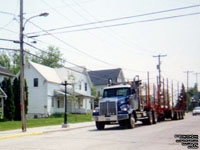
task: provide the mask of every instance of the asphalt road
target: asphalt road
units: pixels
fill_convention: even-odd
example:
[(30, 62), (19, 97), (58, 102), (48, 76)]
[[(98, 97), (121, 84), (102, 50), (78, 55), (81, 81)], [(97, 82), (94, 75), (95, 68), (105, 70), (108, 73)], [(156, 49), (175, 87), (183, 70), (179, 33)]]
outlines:
[[(186, 114), (185, 120), (171, 121), (166, 121), (159, 123), (155, 125), (145, 126), (138, 123), (134, 129), (124, 129), (117, 126), (106, 126), (106, 129), (102, 131), (98, 131), (95, 126), (78, 129), (70, 130), (68, 131), (52, 132), (44, 134), (32, 136), (27, 136), (15, 138), (0, 140), (0, 150), (55, 150), (89, 150), (138, 150), (188, 150), (187, 146), (182, 146), (181, 143), (176, 143), (177, 138), (174, 137), (175, 134), (188, 135), (197, 135), (199, 136), (198, 140), (200, 141), (200, 116), (193, 116), (190, 114)], [(198, 142), (199, 148), (200, 150), (200, 142)]]

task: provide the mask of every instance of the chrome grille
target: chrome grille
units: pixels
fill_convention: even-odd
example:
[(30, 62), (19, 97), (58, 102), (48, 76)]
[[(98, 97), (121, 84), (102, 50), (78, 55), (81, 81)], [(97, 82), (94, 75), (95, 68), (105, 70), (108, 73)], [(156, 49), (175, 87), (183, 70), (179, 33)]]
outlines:
[(107, 101), (109, 102), (101, 102), (100, 105), (100, 115), (105, 115), (109, 116), (112, 115), (116, 115), (116, 103), (115, 102), (111, 102)]

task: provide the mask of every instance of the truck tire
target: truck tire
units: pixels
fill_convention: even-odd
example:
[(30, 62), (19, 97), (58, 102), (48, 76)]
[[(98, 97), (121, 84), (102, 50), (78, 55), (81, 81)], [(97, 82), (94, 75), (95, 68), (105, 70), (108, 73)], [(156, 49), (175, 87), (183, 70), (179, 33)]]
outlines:
[(120, 127), (124, 127), (126, 125), (126, 121), (122, 120), (123, 121), (119, 121), (119, 123)]
[(176, 111), (175, 110), (173, 120), (178, 120), (178, 112)]
[(156, 124), (158, 120), (157, 116), (157, 112), (153, 111), (152, 113), (153, 119), (153, 124)]
[(148, 119), (142, 120), (143, 124), (146, 125), (151, 125), (153, 122), (152, 112), (150, 110), (148, 113)]
[(185, 115), (184, 110), (182, 113), (182, 119), (184, 119)]
[(129, 115), (129, 119), (126, 120), (125, 127), (129, 129), (131, 129), (135, 127), (135, 117), (134, 119), (133, 115)]
[(173, 120), (173, 117), (174, 113), (172, 109), (170, 112), (170, 119)]
[(179, 110), (178, 112), (178, 120), (182, 119), (181, 118), (181, 114)]
[(105, 127), (105, 123), (101, 122), (96, 122), (96, 128), (99, 130), (104, 130)]

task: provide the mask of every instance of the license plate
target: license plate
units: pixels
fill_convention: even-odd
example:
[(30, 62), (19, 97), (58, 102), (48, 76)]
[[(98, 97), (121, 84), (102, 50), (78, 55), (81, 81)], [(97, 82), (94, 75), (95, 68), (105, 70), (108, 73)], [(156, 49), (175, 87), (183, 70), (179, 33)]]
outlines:
[(106, 118), (106, 121), (110, 121), (110, 118)]

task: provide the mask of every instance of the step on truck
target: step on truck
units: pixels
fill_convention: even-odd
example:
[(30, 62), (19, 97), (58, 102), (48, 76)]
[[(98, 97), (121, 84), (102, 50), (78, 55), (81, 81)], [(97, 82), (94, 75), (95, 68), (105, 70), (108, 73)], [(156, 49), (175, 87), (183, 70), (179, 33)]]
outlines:
[[(150, 97), (150, 95), (149, 72), (148, 74), (148, 83), (142, 86), (142, 82), (137, 75), (131, 82), (112, 84), (112, 82), (110, 79), (108, 86), (104, 88), (103, 97), (99, 101), (99, 106), (94, 109), (92, 115), (93, 119), (96, 123), (97, 130), (103, 130), (105, 127), (105, 125), (115, 124), (119, 124), (121, 126), (129, 129), (134, 128), (135, 122), (140, 121), (146, 125), (156, 124), (159, 120), (160, 121), (167, 119), (176, 120), (184, 118), (184, 99), (182, 99), (182, 107), (180, 107), (180, 101), (178, 97), (176, 108), (173, 101), (171, 107), (170, 103), (169, 95), (167, 86), (167, 97), (165, 100), (165, 96), (161, 96), (161, 89), (157, 82), (157, 92), (154, 85), (153, 93)], [(142, 94), (142, 89), (145, 89), (145, 94)], [(164, 106), (166, 102), (168, 106)], [(164, 87), (162, 91), (166, 91), (165, 90)], [(167, 98), (167, 103), (166, 101)]]

